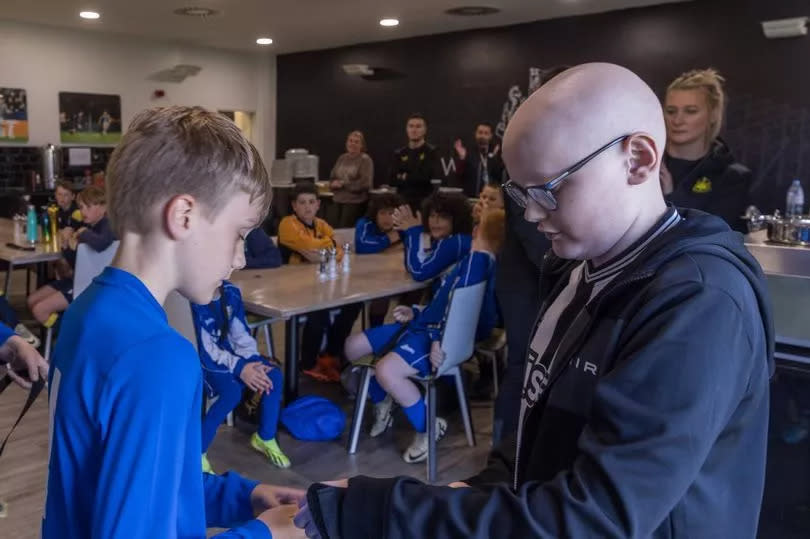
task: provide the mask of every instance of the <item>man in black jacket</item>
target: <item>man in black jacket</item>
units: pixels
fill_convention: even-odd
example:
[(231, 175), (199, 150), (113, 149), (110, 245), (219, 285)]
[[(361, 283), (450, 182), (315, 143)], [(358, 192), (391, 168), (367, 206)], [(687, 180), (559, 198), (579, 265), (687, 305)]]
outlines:
[(415, 211), (419, 209), (423, 200), (430, 195), (433, 189), (431, 179), (442, 179), (440, 162), (436, 147), (426, 142), (427, 126), (426, 119), (419, 113), (410, 115), (406, 123), (407, 145), (395, 150), (389, 170), (388, 186), (397, 188), (399, 194)]
[(475, 149), (469, 150), (465, 147), (461, 139), (457, 139), (454, 145), (456, 173), (461, 179), (461, 186), (467, 196), (473, 198), (478, 197), (483, 187), (489, 184), (500, 185), (503, 179), (504, 169), (503, 163), (500, 153), (500, 144), (495, 140), (493, 126), (485, 122), (481, 122), (476, 125), (475, 136)]
[(651, 89), (630, 71), (610, 64), (587, 64), (569, 70), (542, 87), (519, 108), (504, 137), (504, 160), (514, 180), (505, 189), (551, 242), (553, 251), (544, 260), (541, 287), (544, 303), (530, 339), (517, 437), (494, 451), (485, 470), (473, 478), (444, 487), (426, 485), (412, 478), (375, 479), (361, 476), (328, 485), (315, 484), (308, 490), (307, 507), (295, 518), (311, 537), (512, 537), (755, 538), (764, 480), (768, 413), (768, 382), (772, 367), (773, 331), (763, 272), (744, 247), (741, 236), (715, 216), (665, 205), (658, 179), (665, 138), (661, 108)]

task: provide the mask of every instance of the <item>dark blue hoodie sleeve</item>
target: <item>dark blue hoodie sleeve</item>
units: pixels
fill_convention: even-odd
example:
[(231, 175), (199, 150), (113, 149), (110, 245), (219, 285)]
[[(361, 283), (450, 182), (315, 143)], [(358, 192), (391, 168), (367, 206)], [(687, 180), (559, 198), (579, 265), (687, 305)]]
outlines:
[[(649, 538), (692, 485), (731, 416), (736, 413), (741, 400), (760, 400), (754, 405), (766, 407), (768, 367), (762, 338), (751, 334), (750, 314), (742, 313), (738, 303), (728, 293), (696, 283), (668, 286), (631, 318), (614, 369), (599, 380), (594, 398), (594, 413), (579, 439), (579, 453), (570, 468), (547, 482), (527, 481), (515, 492), (507, 482), (482, 488), (454, 488), (427, 485), (411, 478), (379, 479), (355, 476), (330, 506), (318, 508), (324, 514), (336, 514), (342, 538), (381, 537), (566, 537)], [(727, 485), (702, 485), (708, 496), (728, 496)], [(317, 493), (319, 499), (327, 499), (331, 493), (321, 486)], [(705, 320), (712, 320), (711, 334), (707, 334)]]
[(103, 217), (95, 226), (89, 227), (79, 235), (79, 242), (88, 244), (93, 249), (98, 252), (102, 252), (115, 241), (115, 237), (107, 217)]
[(358, 254), (370, 254), (382, 252), (391, 245), (390, 240), (386, 234), (381, 233), (376, 224), (366, 217), (364, 217), (358, 220), (355, 229), (355, 249)]
[(256, 228), (250, 232), (245, 240), (245, 255), (246, 263), (245, 268), (249, 269), (270, 268), (278, 267), (282, 265), (282, 259), (280, 251), (269, 236), (260, 228)]

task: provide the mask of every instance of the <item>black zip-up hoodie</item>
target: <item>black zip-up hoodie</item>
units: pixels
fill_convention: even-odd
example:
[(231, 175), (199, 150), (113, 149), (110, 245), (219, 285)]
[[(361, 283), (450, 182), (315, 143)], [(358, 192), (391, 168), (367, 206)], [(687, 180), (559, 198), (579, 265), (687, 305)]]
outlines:
[(741, 218), (750, 202), (750, 192), (752, 181), (752, 174), (748, 168), (736, 161), (729, 148), (723, 140), (718, 137), (707, 155), (688, 168), (682, 176), (676, 178), (675, 167), (670, 166), (673, 160), (669, 155), (665, 155), (665, 163), (673, 174), (673, 192), (666, 196), (667, 201), (678, 207), (697, 209), (723, 218), (731, 228), (742, 233), (747, 233), (747, 223)]
[[(524, 418), (518, 464), (514, 439), (492, 452), (486, 470), (467, 481), (473, 488), (431, 487), (411, 478), (378, 479), (360, 476), (350, 479), (347, 490), (316, 484), (308, 490), (308, 505), (323, 537), (336, 538), (474, 537), (555, 538), (755, 538), (765, 474), (770, 378), (773, 367), (773, 330), (770, 304), (761, 268), (745, 248), (741, 237), (718, 218), (693, 210), (680, 210), (683, 221), (654, 240), (629, 268), (607, 286), (569, 328), (558, 349), (558, 358), (541, 399)], [(562, 261), (549, 253), (542, 273), (547, 307), (559, 294), (577, 263)]]

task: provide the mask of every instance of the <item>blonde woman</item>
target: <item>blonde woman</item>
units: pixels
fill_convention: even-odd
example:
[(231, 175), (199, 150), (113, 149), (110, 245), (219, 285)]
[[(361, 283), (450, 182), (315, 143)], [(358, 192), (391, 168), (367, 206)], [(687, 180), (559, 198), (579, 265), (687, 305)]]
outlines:
[(715, 70), (710, 68), (683, 73), (669, 85), (665, 96), (664, 110), (667, 132), (667, 145), (661, 175), (662, 187), (668, 201), (679, 207), (695, 208), (722, 217), (732, 228), (746, 233), (745, 223), (740, 218), (749, 202), (749, 191), (752, 175), (746, 167), (736, 161), (728, 146), (719, 136), (723, 123), (726, 101), (723, 77)]
[(330, 187), (334, 195), (333, 202), (327, 219), (335, 228), (353, 228), (358, 220), (365, 212), (370, 190), (372, 185), (374, 172), (373, 161), (366, 152), (365, 138), (361, 131), (351, 131), (347, 137), (346, 144), (346, 152), (339, 157), (330, 174)]

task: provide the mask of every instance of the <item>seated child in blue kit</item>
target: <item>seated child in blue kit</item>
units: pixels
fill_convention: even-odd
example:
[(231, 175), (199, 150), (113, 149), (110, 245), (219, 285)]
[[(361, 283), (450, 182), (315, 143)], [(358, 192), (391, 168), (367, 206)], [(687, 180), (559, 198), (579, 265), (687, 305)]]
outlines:
[(467, 198), (462, 195), (437, 193), (424, 200), (422, 211), (414, 215), (408, 205), (401, 206), (394, 213), (395, 229), (402, 231), (405, 256), (405, 268), (415, 281), (425, 281), (436, 277), (460, 260), (469, 252), (473, 225), (472, 214)]
[(400, 196), (393, 193), (384, 193), (371, 197), (366, 215), (358, 220), (355, 227), (355, 250), (357, 254), (372, 254), (382, 252), (401, 241), (401, 233), (394, 229), (394, 221), (393, 216), (396, 209), (404, 204)]
[(203, 470), (212, 474), (206, 453), (216, 434), (217, 428), (241, 400), (245, 387), (261, 393), (258, 431), (251, 436), (250, 446), (265, 455), (271, 463), (280, 468), (289, 468), (290, 461), (280, 448), (275, 438), (280, 410), (283, 389), (281, 369), (259, 354), (257, 344), (247, 325), (244, 307), (239, 289), (226, 280), (219, 289), (219, 295), (206, 305), (191, 304), (193, 313), (204, 380), (204, 388), (208, 397), (216, 399), (207, 411), (202, 422), (202, 460)]
[[(430, 303), (424, 307), (397, 306), (394, 311), (396, 323), (375, 327), (351, 336), (346, 342), (345, 353), (350, 361), (372, 353), (379, 354), (396, 338), (394, 348), (378, 361), (369, 388), (369, 397), (374, 404), (374, 423), (369, 435), (378, 436), (392, 424), (392, 407), (394, 400), (400, 405), (416, 431), (413, 441), (403, 454), (403, 459), (410, 463), (421, 462), (427, 458), (426, 411), (425, 401), (417, 385), (407, 378), (414, 375), (427, 375), (444, 360), (440, 345), (443, 322), (453, 289), (471, 286), (486, 280), (487, 286), (477, 328), (476, 341), (486, 338), (496, 323), (497, 313), (494, 291), (495, 271), (495, 256), (504, 240), (504, 210), (488, 210), (483, 213), (469, 254), (462, 258), (456, 266), (442, 277), (439, 287)], [(446, 430), (446, 420), (437, 417), (437, 438), (441, 438)], [(400, 331), (403, 324), (407, 325), (405, 332)]]

